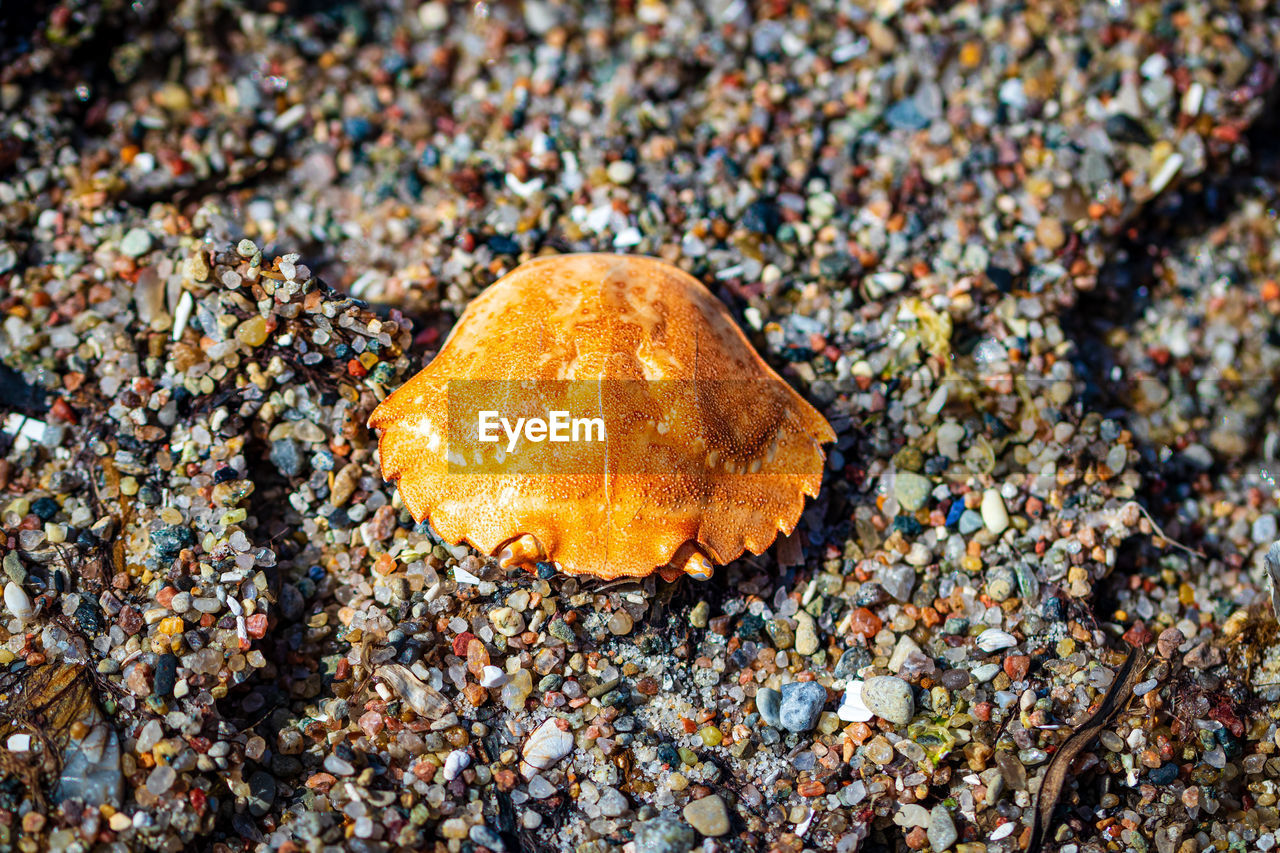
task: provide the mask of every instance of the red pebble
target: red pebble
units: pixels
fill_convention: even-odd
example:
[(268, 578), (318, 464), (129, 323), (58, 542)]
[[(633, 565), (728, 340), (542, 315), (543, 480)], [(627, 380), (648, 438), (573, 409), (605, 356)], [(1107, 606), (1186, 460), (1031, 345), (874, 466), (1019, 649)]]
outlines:
[(1123, 634), (1123, 639), (1132, 645), (1138, 647), (1143, 647), (1150, 643), (1154, 637), (1152, 633), (1140, 619)]
[(851, 630), (855, 633), (869, 638), (875, 636), (880, 630), (882, 626), (882, 620), (871, 611), (863, 606), (854, 610), (851, 617)]
[(246, 618), (246, 628), (249, 635), (254, 638), (262, 638), (266, 633), (268, 618), (266, 614), (262, 613), (256, 613)]
[(347, 365), (347, 370), (350, 375), (357, 378), (361, 378), (367, 375), (368, 371), (359, 360), (352, 358)]
[(1011, 680), (1019, 681), (1025, 678), (1029, 670), (1030, 661), (1030, 657), (1026, 655), (1010, 655), (1005, 658), (1003, 666), (1004, 672), (1008, 675)]
[(59, 397), (54, 400), (49, 411), (52, 418), (72, 424), (77, 423), (78, 419), (74, 411), (63, 398)]
[(465, 658), (467, 654), (467, 650), (471, 640), (476, 639), (475, 635), (468, 631), (463, 631), (454, 638), (452, 642), (453, 653), (459, 657)]

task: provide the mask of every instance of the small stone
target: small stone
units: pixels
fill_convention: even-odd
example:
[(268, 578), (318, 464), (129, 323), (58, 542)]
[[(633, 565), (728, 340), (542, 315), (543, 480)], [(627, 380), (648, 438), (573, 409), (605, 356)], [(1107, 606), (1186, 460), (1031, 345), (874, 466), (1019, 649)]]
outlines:
[(291, 438), (283, 438), (272, 442), (269, 459), (285, 477), (296, 477), (302, 474), (305, 461), (301, 446), (297, 441)]
[(610, 181), (615, 184), (620, 185), (625, 185), (630, 183), (634, 179), (636, 172), (635, 165), (629, 161), (625, 160), (616, 160), (607, 166), (607, 173)]
[(464, 769), (470, 765), (471, 761), (469, 754), (464, 751), (456, 748), (447, 755), (443, 769), (443, 774), (446, 781), (451, 781), (459, 776)]
[(892, 673), (900, 673), (904, 665), (913, 653), (923, 653), (918, 644), (907, 634), (901, 634), (888, 662), (887, 667)]
[(795, 634), (795, 651), (801, 655), (808, 656), (818, 651), (819, 645), (816, 622), (810, 614), (802, 610), (796, 613), (797, 626)]
[(153, 244), (153, 237), (146, 229), (138, 227), (128, 231), (120, 242), (120, 251), (125, 255), (132, 258), (137, 258), (149, 251)]
[(1159, 655), (1166, 659), (1171, 659), (1185, 640), (1182, 631), (1175, 627), (1170, 627), (1161, 632), (1157, 639), (1157, 650)]
[(781, 727), (780, 714), (781, 694), (773, 688), (764, 687), (757, 691), (755, 699), (757, 709), (766, 725), (776, 728)]
[(1187, 666), (1194, 669), (1206, 669), (1220, 665), (1224, 662), (1225, 657), (1221, 649), (1205, 641), (1192, 649), (1183, 656), (1183, 663)]
[(862, 701), (866, 708), (876, 715), (898, 725), (904, 725), (910, 721), (914, 714), (915, 706), (910, 686), (902, 679), (895, 676), (874, 676), (865, 681), (862, 688)]
[(878, 574), (878, 580), (882, 588), (897, 601), (904, 602), (909, 600), (917, 579), (916, 571), (908, 565), (897, 564), (880, 570)]
[(719, 795), (713, 794), (688, 803), (683, 810), (683, 817), (695, 830), (704, 836), (717, 837), (727, 834), (730, 828), (729, 813), (723, 800)]
[(894, 495), (901, 507), (909, 512), (914, 512), (922, 508), (927, 501), (933, 486), (928, 478), (915, 472), (899, 470), (896, 474), (894, 482)]
[(167, 793), (173, 785), (176, 779), (176, 772), (173, 767), (166, 764), (159, 764), (149, 774), (146, 784), (147, 791), (153, 795), (158, 797)]
[(791, 682), (782, 686), (779, 716), (781, 727), (794, 732), (806, 732), (812, 730), (817, 722), (827, 698), (826, 689), (815, 681)]
[(528, 789), (529, 796), (534, 799), (545, 799), (556, 793), (557, 789), (553, 784), (544, 777), (540, 775), (535, 775), (529, 780)]
[(958, 838), (958, 832), (947, 808), (940, 804), (933, 807), (930, 812), (927, 830), (928, 841), (934, 853), (941, 853), (951, 847)]
[(998, 535), (1008, 528), (1010, 521), (1007, 509), (999, 490), (995, 488), (990, 488), (984, 491), (980, 508), (981, 514), (984, 524), (991, 533)]
[(709, 622), (710, 605), (704, 600), (697, 603), (690, 612), (689, 619), (691, 627), (702, 629), (706, 628)]
[(1056, 251), (1064, 245), (1066, 238), (1062, 223), (1059, 219), (1052, 217), (1042, 217), (1036, 228), (1036, 239), (1040, 244), (1051, 251)]
[(1251, 527), (1251, 538), (1255, 544), (1266, 544), (1275, 540), (1277, 536), (1277, 521), (1274, 515), (1268, 513), (1259, 516), (1253, 523)]
[(633, 828), (636, 853), (688, 853), (697, 842), (697, 836), (692, 828), (671, 815), (660, 815), (649, 820), (635, 824)]
[(633, 618), (624, 610), (619, 610), (609, 619), (607, 627), (612, 634), (619, 636), (624, 636), (630, 633), (633, 627)]
[(250, 794), (248, 802), (250, 811), (253, 815), (260, 817), (266, 814), (270, 809), (277, 795), (277, 783), (273, 774), (260, 770), (253, 773), (249, 780)]
[(362, 472), (361, 466), (354, 462), (346, 465), (335, 475), (329, 501), (335, 507), (340, 507), (346, 504), (355, 492)]
[(176, 680), (176, 671), (178, 660), (177, 656), (171, 653), (166, 653), (158, 656), (154, 674), (154, 692), (160, 696), (168, 696), (172, 695)]
[(1013, 570), (1007, 566), (995, 566), (987, 573), (986, 584), (986, 592), (991, 599), (997, 602), (1004, 602), (1012, 596), (1017, 587), (1017, 577)]

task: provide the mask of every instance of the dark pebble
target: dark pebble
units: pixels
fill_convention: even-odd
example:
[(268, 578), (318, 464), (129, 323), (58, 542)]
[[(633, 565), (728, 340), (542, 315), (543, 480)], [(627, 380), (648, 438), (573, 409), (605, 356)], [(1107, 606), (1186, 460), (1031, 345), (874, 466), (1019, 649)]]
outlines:
[(261, 817), (268, 812), (277, 794), (277, 781), (270, 773), (260, 770), (253, 773), (249, 780), (250, 789), (249, 810), (254, 816)]
[(171, 653), (166, 653), (159, 656), (157, 660), (154, 675), (154, 690), (157, 695), (168, 696), (172, 694), (176, 681), (177, 656)]
[(176, 559), (182, 550), (195, 545), (195, 535), (189, 528), (178, 526), (166, 526), (151, 533), (151, 541), (157, 558), (163, 563), (169, 563)]
[(833, 678), (847, 680), (853, 677), (858, 670), (872, 662), (872, 657), (869, 650), (861, 646), (854, 646), (844, 651), (834, 667)]
[(862, 584), (855, 595), (855, 604), (860, 607), (874, 607), (888, 602), (889, 596), (885, 589), (878, 583), (872, 581)]
[(1104, 126), (1106, 133), (1114, 140), (1128, 144), (1147, 145), (1152, 144), (1152, 138), (1145, 127), (1133, 117), (1122, 113), (1109, 116), (1106, 120)]
[(774, 235), (782, 221), (776, 204), (770, 200), (759, 200), (749, 205), (744, 212), (740, 224), (747, 230), (757, 234)]
[(1151, 770), (1148, 775), (1148, 779), (1151, 784), (1158, 786), (1168, 785), (1175, 781), (1178, 777), (1179, 773), (1179, 769), (1177, 764), (1173, 762), (1168, 762), (1160, 767)]
[(34, 514), (42, 521), (48, 522), (56, 516), (60, 508), (56, 500), (49, 497), (42, 497), (33, 501), (30, 506), (30, 511)]
[(95, 634), (100, 633), (104, 626), (102, 612), (95, 602), (86, 596), (81, 598), (81, 601), (74, 614), (75, 620), (86, 633)]

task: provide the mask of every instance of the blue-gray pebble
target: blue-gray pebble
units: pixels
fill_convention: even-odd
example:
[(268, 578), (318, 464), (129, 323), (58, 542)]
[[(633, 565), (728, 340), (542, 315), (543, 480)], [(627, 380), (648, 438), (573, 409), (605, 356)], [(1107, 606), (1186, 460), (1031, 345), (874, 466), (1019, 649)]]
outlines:
[(782, 686), (779, 714), (781, 726), (793, 732), (807, 732), (815, 726), (821, 713), (827, 697), (826, 689), (816, 682), (793, 682)]
[(771, 688), (766, 687), (760, 689), (756, 695), (756, 706), (761, 718), (768, 726), (775, 728), (780, 727), (780, 714), (781, 695), (778, 691)]

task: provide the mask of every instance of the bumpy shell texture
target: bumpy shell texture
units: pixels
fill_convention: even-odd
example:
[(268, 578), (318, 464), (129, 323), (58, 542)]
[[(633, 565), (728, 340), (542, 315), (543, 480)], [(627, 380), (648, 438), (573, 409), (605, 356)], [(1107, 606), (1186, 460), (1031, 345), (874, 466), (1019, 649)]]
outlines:
[[(379, 430), (382, 476), (398, 480), (402, 498), (416, 520), (428, 519), (440, 536), (493, 554), (517, 537), (533, 535), (544, 555), (566, 572), (607, 578), (647, 575), (671, 562), (687, 542), (721, 565), (748, 551), (762, 553), (779, 533), (793, 531), (807, 496), (817, 496), (824, 464), (822, 444), (836, 439), (827, 421), (775, 373), (754, 350), (722, 304), (693, 277), (658, 260), (636, 256), (581, 254), (540, 258), (523, 264), (469, 304), (434, 361), (376, 408), (368, 423)], [(539, 445), (526, 441), (509, 454), (505, 435), (495, 444), (478, 444), (477, 412), (489, 407), (510, 418), (554, 409), (603, 419), (607, 428), (603, 440)]]

